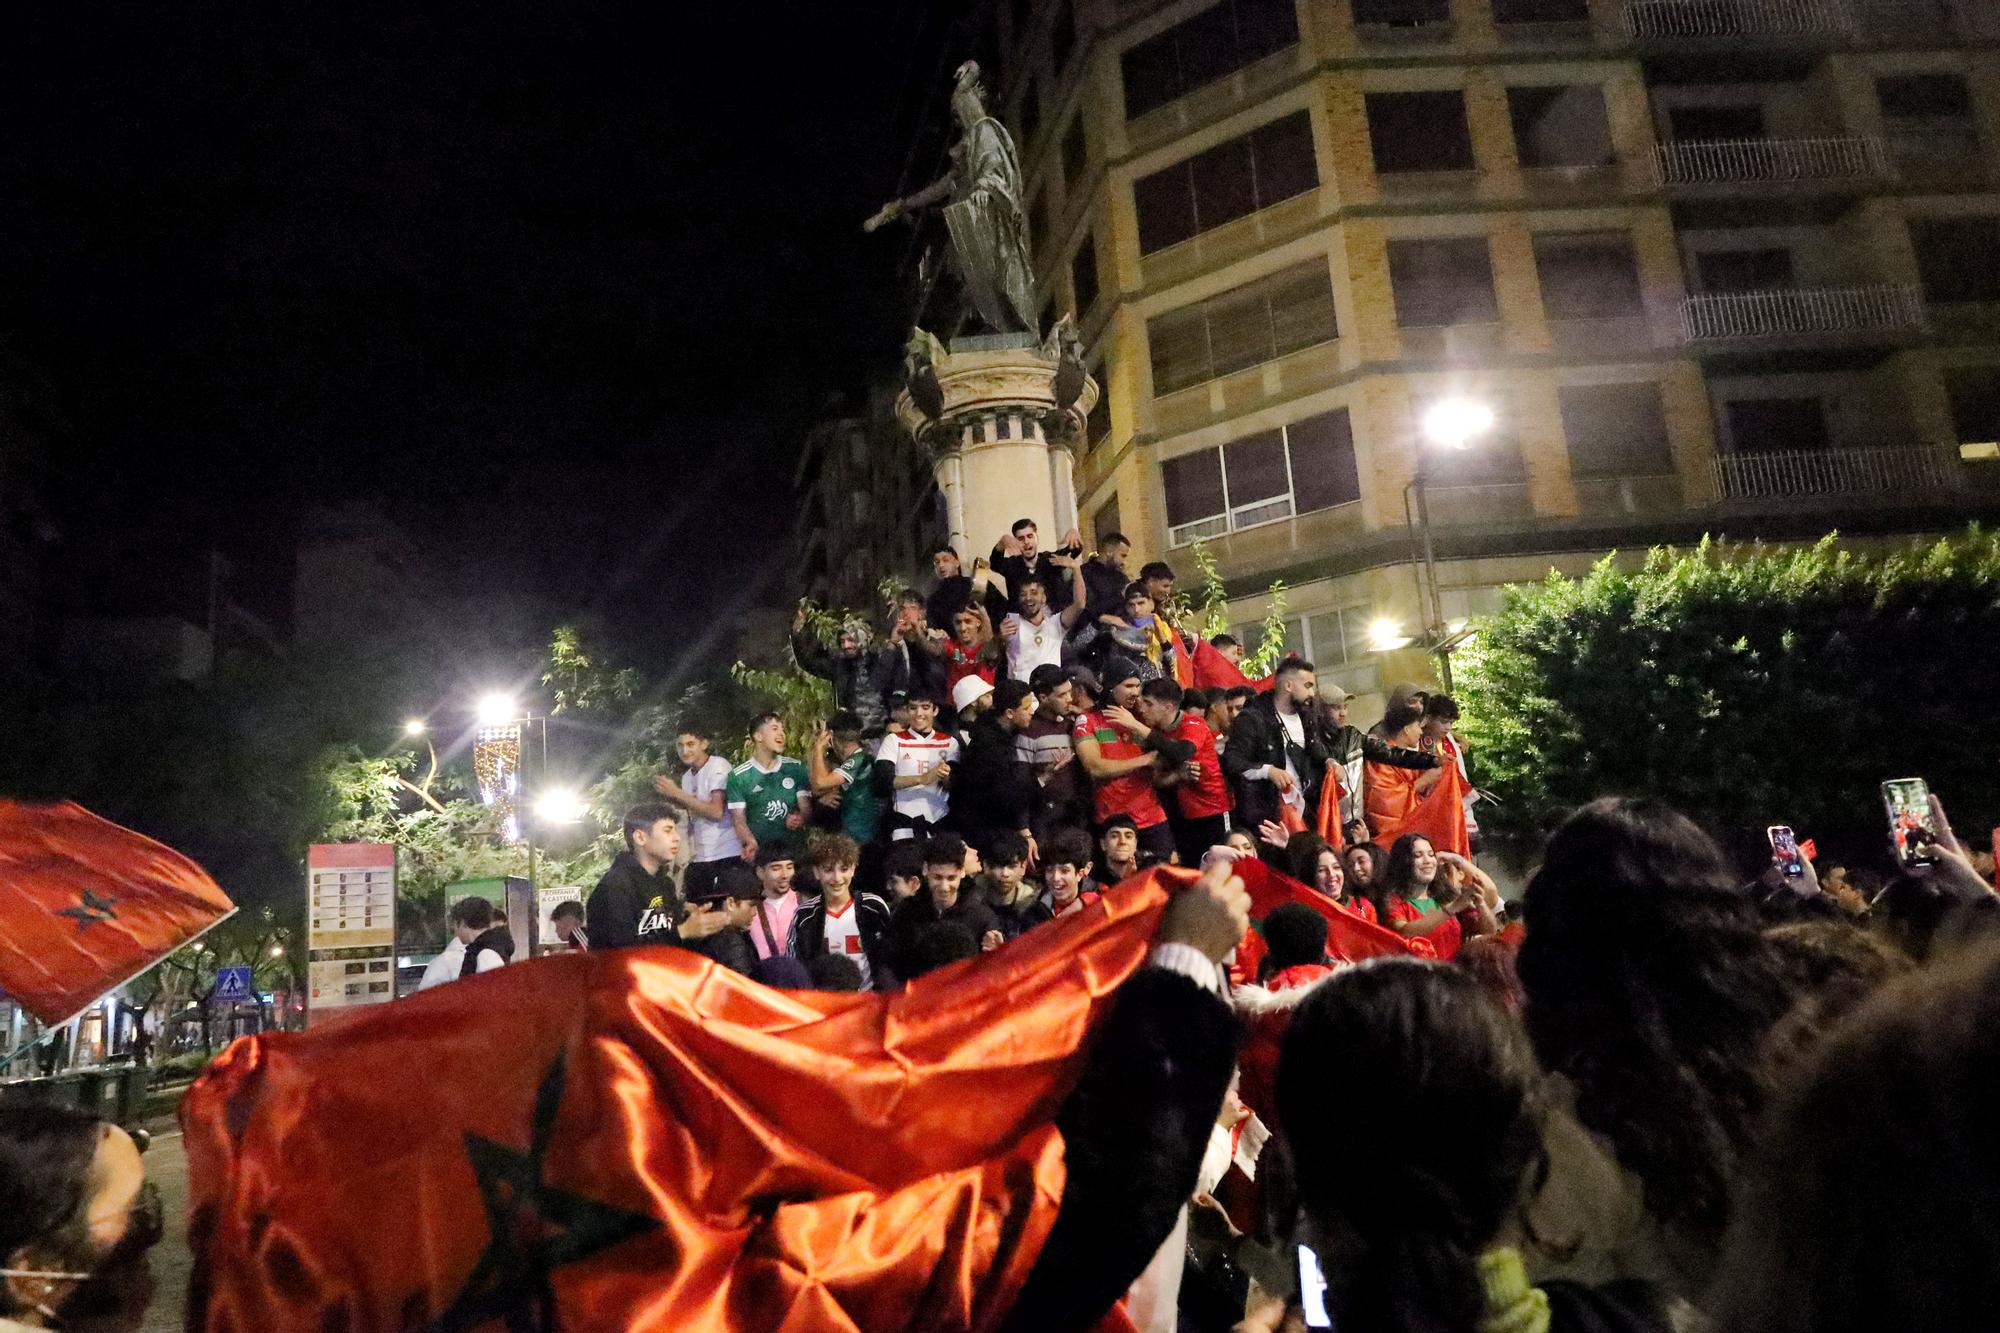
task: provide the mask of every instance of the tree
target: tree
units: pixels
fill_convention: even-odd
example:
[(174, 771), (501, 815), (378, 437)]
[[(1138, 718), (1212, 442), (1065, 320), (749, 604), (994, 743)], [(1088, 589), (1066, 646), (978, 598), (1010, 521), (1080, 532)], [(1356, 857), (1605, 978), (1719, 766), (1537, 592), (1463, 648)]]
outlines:
[(2000, 810), (2000, 772), (1992, 761), (2000, 714), (1995, 648), (2000, 642), (2000, 536), (1974, 528), (1956, 536), (1873, 555), (1842, 548), (1831, 535), (1809, 547), (1785, 550), (1704, 542), (1695, 550), (1654, 549), (1639, 569), (1623, 569), (1609, 556), (1579, 580), (1553, 574), (1543, 583), (1509, 590), (1502, 610), (1482, 622), (1458, 669), (1467, 741), (1496, 804), (1481, 808), (1481, 827), (1527, 844), (1546, 834), (1570, 809), (1601, 794), (1651, 795), (1673, 803), (1723, 836), (1748, 866), (1763, 860), (1765, 825), (1788, 823), (1837, 858), (1881, 859), (1885, 847), (1879, 784), (1887, 778), (1923, 774), (1946, 802), (1961, 833), (1990, 828)]

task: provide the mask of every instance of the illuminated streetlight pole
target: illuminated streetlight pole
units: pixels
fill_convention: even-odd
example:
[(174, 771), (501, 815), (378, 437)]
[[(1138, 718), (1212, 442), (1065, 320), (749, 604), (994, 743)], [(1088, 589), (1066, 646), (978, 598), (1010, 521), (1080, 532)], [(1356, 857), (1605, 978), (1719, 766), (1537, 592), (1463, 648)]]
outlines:
[(1461, 452), (1473, 447), (1493, 432), (1497, 420), (1491, 405), (1458, 396), (1441, 400), (1429, 407), (1422, 420), (1415, 472), (1404, 493), (1406, 524), (1411, 529), (1413, 546), (1420, 546), (1419, 615), (1424, 624), (1421, 636), (1427, 651), (1436, 657), (1445, 690), (1453, 690), (1449, 650), (1464, 638), (1453, 634), (1444, 622), (1427, 498), (1429, 454), (1424, 445)]

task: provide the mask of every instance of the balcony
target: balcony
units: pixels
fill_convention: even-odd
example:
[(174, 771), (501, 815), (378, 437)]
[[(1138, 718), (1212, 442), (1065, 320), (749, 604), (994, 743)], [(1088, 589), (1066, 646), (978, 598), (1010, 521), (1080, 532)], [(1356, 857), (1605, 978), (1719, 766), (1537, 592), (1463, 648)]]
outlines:
[(1955, 493), (1964, 488), (1962, 467), (1949, 451), (1926, 447), (1887, 447), (1862, 449), (1756, 452), (1720, 455), (1712, 459), (1706, 478), (1710, 501), (1890, 495), (1906, 500), (1941, 491)]
[(1365, 41), (1380, 42), (1439, 42), (1449, 40), (1454, 31), (1450, 0), (1352, 0), (1352, 14), (1356, 35)]
[(1736, 293), (1712, 293), (1690, 295), (1682, 304), (1683, 336), (1690, 342), (1870, 334), (1914, 334), (1926, 329), (1925, 311), (1920, 292), (1915, 286), (1886, 284), (1874, 286), (1799, 288)]
[(1624, 11), (1625, 30), (1636, 40), (1722, 40), (1744, 38), (1839, 38), (1853, 34), (1854, 24), (1849, 11), (1837, 0), (1627, 0)]
[(1841, 136), (1803, 139), (1708, 140), (1664, 143), (1654, 148), (1653, 162), (1657, 184), (1667, 187), (1700, 187), (1746, 185), (1776, 185), (1879, 181), (1893, 174), (1883, 141), (1872, 137)]

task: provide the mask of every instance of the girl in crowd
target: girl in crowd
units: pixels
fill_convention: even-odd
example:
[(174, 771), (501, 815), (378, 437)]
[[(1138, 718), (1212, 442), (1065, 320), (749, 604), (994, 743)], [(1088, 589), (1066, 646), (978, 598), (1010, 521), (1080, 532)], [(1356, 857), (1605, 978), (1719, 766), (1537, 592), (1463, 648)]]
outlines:
[[(1440, 959), (1448, 961), (1456, 956), (1468, 928), (1478, 936), (1497, 932), (1500, 900), (1497, 888), (1485, 873), (1454, 853), (1438, 852), (1427, 837), (1416, 833), (1402, 835), (1392, 847), (1372, 896), (1379, 923), (1407, 938), (1426, 938)], [(1459, 879), (1456, 885), (1448, 875), (1441, 879), (1441, 868), (1448, 864)]]

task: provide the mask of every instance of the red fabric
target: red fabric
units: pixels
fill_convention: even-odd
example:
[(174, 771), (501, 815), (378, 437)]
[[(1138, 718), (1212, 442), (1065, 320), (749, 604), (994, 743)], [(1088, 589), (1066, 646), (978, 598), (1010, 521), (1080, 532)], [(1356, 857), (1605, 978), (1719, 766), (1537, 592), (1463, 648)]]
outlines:
[(1358, 897), (1351, 893), (1336, 902), (1336, 906), (1351, 915), (1371, 924), (1379, 924), (1377, 911), (1372, 901), (1363, 897)]
[(1421, 798), (1415, 793), (1415, 783), (1422, 771), (1369, 762), (1364, 766), (1366, 811), (1373, 841), (1387, 850), (1404, 833), (1421, 833), (1438, 849), (1469, 857), (1471, 853), (1464, 803), (1469, 788), (1455, 766), (1448, 764), (1438, 770), (1443, 777)]
[(1232, 808), (1230, 793), (1223, 774), (1214, 736), (1203, 719), (1195, 713), (1183, 712), (1178, 726), (1168, 733), (1171, 738), (1195, 745), (1195, 761), (1200, 765), (1201, 777), (1197, 783), (1177, 786), (1174, 790), (1182, 815), (1190, 819), (1199, 819), (1229, 812)]
[[(1064, 1145), (1053, 1118), (1080, 1070), (1092, 1026), (1146, 954), (1167, 895), (1194, 872), (1160, 868), (1127, 882), (1084, 911), (1032, 932), (1002, 949), (924, 976), (896, 995), (775, 991), (676, 947), (542, 957), (383, 1006), (321, 1031), (242, 1038), (213, 1063), (182, 1102), (199, 1285), (186, 1327), (216, 1333), (266, 1329), (544, 1326), (596, 1331), (992, 1329), (1001, 1321), (1051, 1229), (1065, 1184)], [(554, 1302), (545, 1318), (527, 1318), (540, 1290)]]
[(1336, 764), (1329, 764), (1321, 789), (1313, 830), (1336, 851), (1345, 849), (1345, 834), (1340, 814), (1340, 803), (1342, 795), (1342, 767)]
[(142, 973), (168, 953), (205, 932), (237, 909), (215, 883), (195, 862), (152, 839), (98, 817), (74, 803), (32, 804), (0, 800), (0, 988), (47, 1025), (66, 1022), (107, 991)]
[[(1105, 781), (1093, 780), (1095, 820), (1100, 824), (1119, 814), (1129, 815), (1138, 829), (1148, 828), (1165, 822), (1166, 816), (1152, 782), (1150, 769), (1143, 768)], [(1102, 758), (1125, 759), (1146, 753), (1131, 733), (1113, 723), (1096, 710), (1078, 715), (1072, 727), (1072, 739), (1096, 739)]]
[(997, 663), (984, 656), (988, 646), (984, 644), (974, 648), (966, 648), (954, 639), (946, 642), (944, 656), (946, 667), (946, 699), (942, 707), (949, 710), (951, 695), (959, 681), (969, 676), (977, 675), (990, 685), (996, 682)]
[(1279, 970), (1268, 978), (1266, 988), (1274, 993), (1306, 986), (1333, 973), (1333, 968), (1323, 964), (1301, 964)]
[[(1449, 961), (1455, 958), (1463, 942), (1463, 929), (1455, 917), (1449, 917), (1421, 938), (1430, 944), (1439, 959)], [(1403, 924), (1420, 920), (1425, 913), (1406, 899), (1391, 898), (1389, 909), (1390, 923)]]
[(1204, 690), (1225, 689), (1243, 685), (1247, 685), (1261, 692), (1268, 692), (1275, 684), (1275, 677), (1248, 678), (1237, 665), (1211, 644), (1203, 640), (1196, 640), (1192, 668), (1193, 687)]

